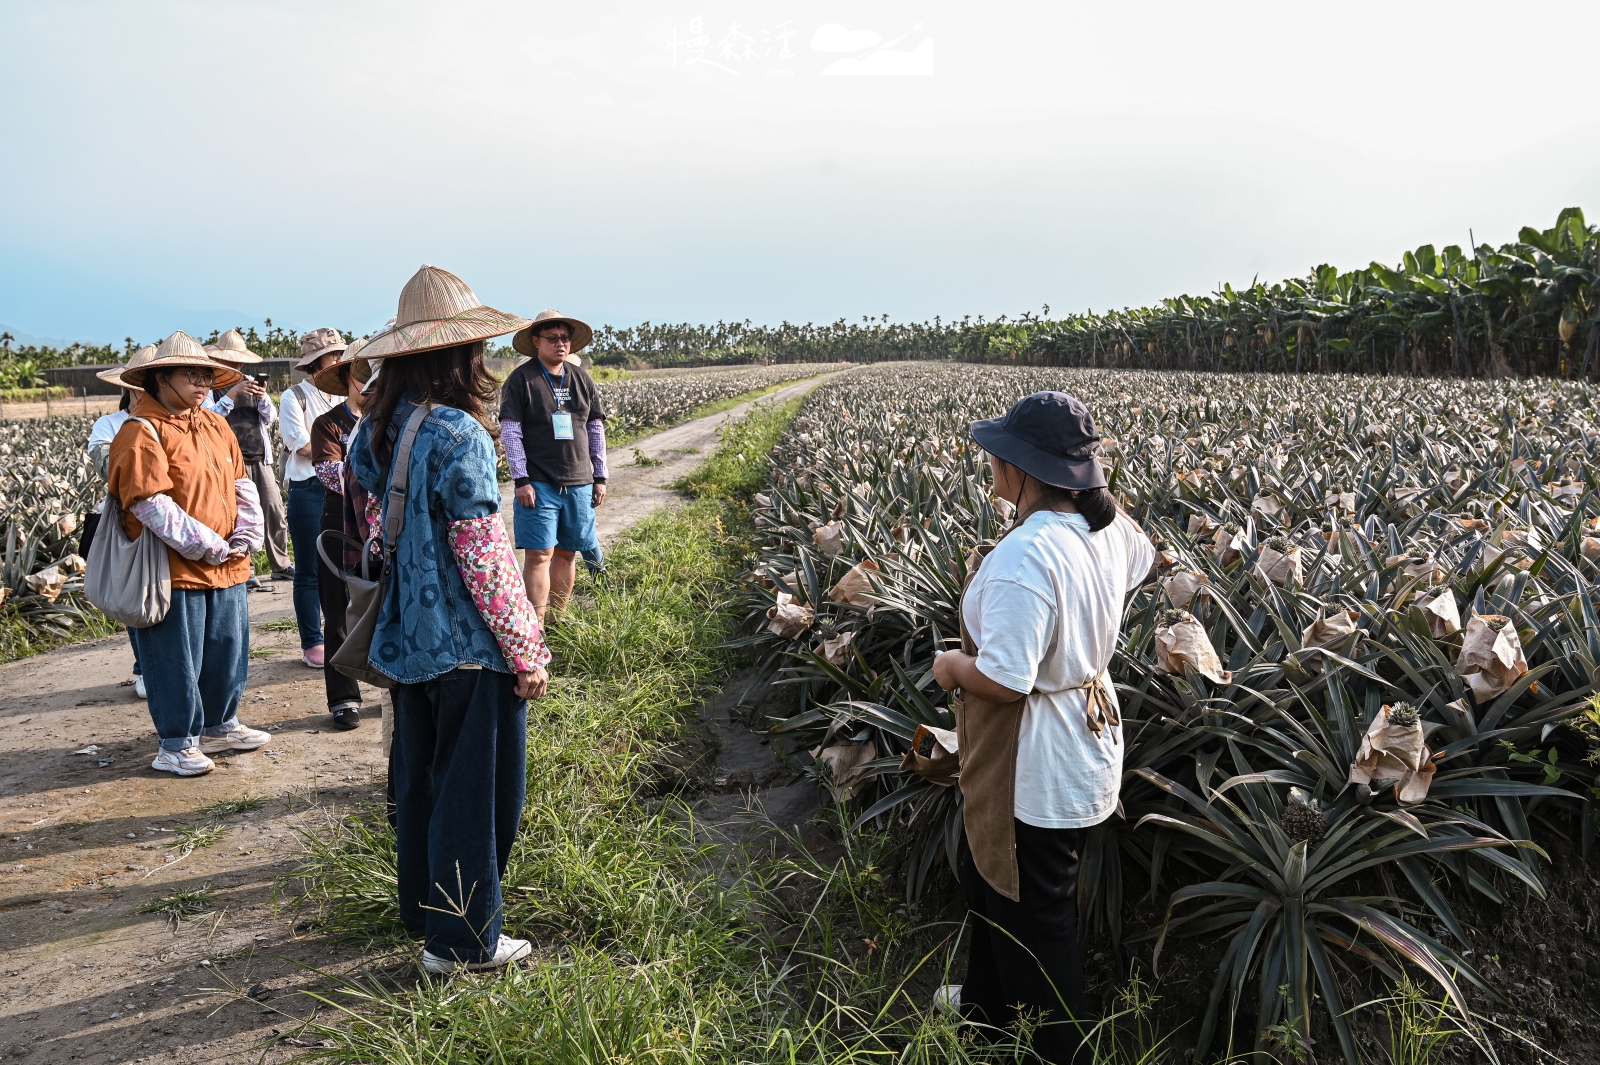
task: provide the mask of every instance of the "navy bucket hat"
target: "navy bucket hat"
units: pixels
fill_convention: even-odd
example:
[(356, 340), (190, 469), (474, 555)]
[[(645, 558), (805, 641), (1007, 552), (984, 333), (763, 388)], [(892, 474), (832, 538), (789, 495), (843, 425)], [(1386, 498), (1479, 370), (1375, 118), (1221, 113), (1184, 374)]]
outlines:
[(1064, 489), (1081, 491), (1108, 487), (1104, 471), (1094, 456), (1101, 437), (1086, 406), (1075, 397), (1062, 392), (1046, 391), (1033, 394), (1017, 402), (1003, 417), (973, 422), (968, 429), (973, 438), (985, 451), (1016, 466), (1034, 479)]

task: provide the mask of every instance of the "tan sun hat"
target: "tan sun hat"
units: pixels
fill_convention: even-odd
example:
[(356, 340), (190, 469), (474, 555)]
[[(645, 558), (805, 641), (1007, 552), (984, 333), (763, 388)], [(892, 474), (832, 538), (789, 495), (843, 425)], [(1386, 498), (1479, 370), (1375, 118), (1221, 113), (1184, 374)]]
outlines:
[(119, 380), (123, 387), (142, 389), (150, 371), (189, 368), (209, 368), (215, 372), (213, 387), (226, 389), (242, 380), (243, 376), (239, 371), (214, 360), (198, 342), (182, 331), (178, 331), (161, 342), (152, 358), (140, 365), (124, 367)]
[(341, 332), (330, 327), (322, 327), (307, 332), (300, 339), (301, 357), (293, 367), (298, 371), (307, 371), (312, 363), (324, 355), (344, 352), (347, 347)]
[(547, 309), (540, 312), (527, 327), (517, 332), (512, 341), (514, 349), (523, 354), (537, 357), (537, 349), (534, 336), (535, 331), (547, 325), (560, 322), (567, 324), (572, 333), (570, 353), (575, 353), (586, 347), (593, 340), (593, 329), (581, 320), (562, 315), (557, 310)]
[(448, 271), (425, 264), (407, 283), (401, 292), (394, 327), (373, 337), (358, 356), (364, 359), (379, 359), (433, 350), (483, 340), (513, 332), (528, 325), (527, 319), (483, 305), (471, 288), (461, 279)]
[(249, 350), (241, 333), (236, 329), (232, 329), (222, 335), (214, 345), (208, 345), (205, 350), (214, 358), (233, 364), (257, 364), (264, 361), (263, 357)]
[(135, 387), (126, 383), (122, 379), (122, 373), (129, 369), (143, 365), (153, 359), (157, 350), (156, 345), (147, 345), (138, 349), (126, 364), (95, 374), (99, 379), (124, 388), (132, 389)]
[(358, 353), (370, 342), (366, 339), (355, 339), (336, 360), (317, 371), (312, 377), (314, 386), (325, 393), (336, 396), (344, 394), (346, 389), (340, 386), (339, 377), (342, 370), (349, 368), (357, 381), (363, 383), (367, 380), (372, 364), (358, 357)]

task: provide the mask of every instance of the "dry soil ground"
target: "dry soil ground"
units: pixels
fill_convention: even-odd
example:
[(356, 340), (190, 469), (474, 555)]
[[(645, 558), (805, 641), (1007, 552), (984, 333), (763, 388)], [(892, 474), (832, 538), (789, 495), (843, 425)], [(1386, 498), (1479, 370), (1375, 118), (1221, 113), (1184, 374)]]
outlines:
[[(155, 749), (148, 714), (131, 689), (131, 653), (124, 635), (0, 666), (0, 1056), (19, 1063), (166, 1061), (198, 1062), (283, 1061), (298, 1053), (297, 1027), (320, 1007), (298, 991), (315, 988), (318, 976), (303, 965), (341, 972), (364, 962), (359, 952), (301, 935), (291, 911), (273, 905), (273, 881), (296, 864), (299, 831), (312, 831), (357, 803), (381, 801), (384, 772), (379, 722), (370, 718), (352, 733), (329, 728), (321, 674), (301, 664), (287, 583), (271, 583), (252, 596), (252, 659), (242, 719), (274, 734), (273, 742), (260, 750), (218, 758), (214, 774), (182, 780), (148, 768)], [(603, 541), (676, 496), (667, 486), (715, 448), (718, 427), (745, 414), (748, 404), (653, 435), (611, 453), (610, 497), (598, 516)], [(178, 919), (145, 910), (180, 892), (209, 891), (208, 912)], [(770, 797), (783, 812), (802, 813), (810, 794), (779, 786)], [(258, 808), (229, 814), (206, 808), (247, 797), (261, 800)], [(786, 386), (773, 398), (788, 399), (816, 386), (817, 379)], [(716, 803), (718, 813), (736, 817), (741, 804), (725, 794)], [(635, 467), (632, 446), (662, 463)], [(748, 742), (738, 750), (755, 761), (763, 753)], [(712, 729), (730, 731), (724, 706)], [(378, 705), (377, 689), (366, 689), (369, 707)]]

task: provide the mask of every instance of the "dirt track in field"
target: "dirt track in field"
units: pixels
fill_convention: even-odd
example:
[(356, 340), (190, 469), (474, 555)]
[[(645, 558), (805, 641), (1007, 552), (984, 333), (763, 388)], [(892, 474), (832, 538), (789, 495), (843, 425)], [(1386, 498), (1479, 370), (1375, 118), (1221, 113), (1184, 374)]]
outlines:
[[(274, 879), (293, 868), (301, 850), (295, 832), (314, 829), (355, 804), (381, 801), (384, 777), (379, 720), (369, 717), (352, 733), (330, 729), (321, 674), (301, 665), (288, 583), (271, 583), (252, 595), (252, 661), (241, 719), (275, 735), (262, 750), (219, 757), (215, 773), (185, 780), (149, 770), (155, 747), (147, 711), (131, 688), (131, 654), (125, 635), (78, 645), (0, 667), (0, 1060), (27, 1065), (74, 1062), (282, 1062), (301, 1052), (296, 1031), (321, 1006), (297, 991), (314, 989), (318, 978), (300, 965), (344, 972), (368, 960), (358, 950), (300, 936), (293, 913), (273, 908)], [(607, 542), (654, 509), (678, 498), (667, 486), (716, 448), (718, 428), (748, 411), (748, 403), (637, 441), (610, 453), (610, 497), (598, 514), (602, 540)], [(210, 889), (211, 912), (178, 921), (140, 909), (174, 892)], [(260, 809), (219, 818), (201, 810), (209, 804), (246, 796), (263, 799)], [(189, 851), (181, 844), (185, 829), (214, 829), (214, 842)], [(808, 797), (776, 787), (770, 797), (778, 808), (803, 808)], [(769, 397), (781, 401), (806, 393), (822, 379), (788, 385)], [(660, 466), (633, 466), (633, 447), (662, 462)], [(734, 800), (719, 796), (717, 813), (734, 815)], [(378, 705), (377, 689), (365, 689), (369, 708)]]

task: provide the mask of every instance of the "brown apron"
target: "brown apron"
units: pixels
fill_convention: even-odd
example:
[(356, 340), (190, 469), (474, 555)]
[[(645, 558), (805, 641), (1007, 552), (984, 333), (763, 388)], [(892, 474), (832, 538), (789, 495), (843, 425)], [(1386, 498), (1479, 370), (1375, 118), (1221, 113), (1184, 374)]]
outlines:
[[(1012, 901), (1021, 901), (1015, 838), (1015, 776), (1021, 721), (1028, 696), (1005, 702), (994, 702), (962, 690), (952, 693), (950, 703), (957, 722), (960, 768), (959, 784), (962, 794), (966, 836), (978, 871), (993, 889)], [(1099, 738), (1106, 727), (1120, 726), (1119, 716), (1105, 688), (1103, 671), (1075, 690), (1085, 690), (1088, 727)], [(983, 545), (973, 549), (958, 614), (962, 653), (976, 657), (979, 651), (964, 621), (964, 594), (978, 570), (978, 564), (996, 545)]]

